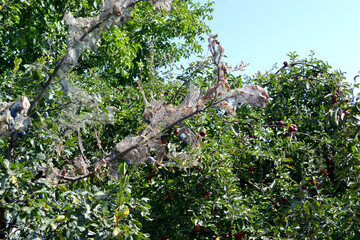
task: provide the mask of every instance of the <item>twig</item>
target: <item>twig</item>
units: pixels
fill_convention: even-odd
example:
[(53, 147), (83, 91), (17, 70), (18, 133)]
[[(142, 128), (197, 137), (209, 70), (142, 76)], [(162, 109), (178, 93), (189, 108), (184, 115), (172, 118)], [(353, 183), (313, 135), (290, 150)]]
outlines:
[[(261, 193), (263, 193), (263, 191), (258, 187), (254, 184), (250, 182), (243, 179), (239, 179), (243, 182), (252, 188)], [(285, 205), (279, 205), (275, 200), (268, 198), (266, 199), (264, 199), (272, 203), (276, 209), (279, 209), (281, 207), (289, 207)]]
[(15, 32), (15, 30), (14, 29), (9, 27), (2, 24), (0, 24), (0, 25), (6, 29), (7, 30), (11, 30), (9, 31)]
[(39, 111), (40, 112), (49, 112), (60, 109), (64, 108), (64, 107), (73, 103), (74, 102), (70, 101), (66, 103), (61, 106), (55, 107), (47, 110)]
[(57, 178), (73, 182), (84, 179), (90, 176), (92, 176), (96, 173), (94, 172), (90, 172), (87, 174), (76, 177), (71, 177), (65, 176), (58, 174), (56, 176)]
[(80, 135), (80, 131), (78, 129), (78, 137), (79, 147), (83, 158), (87, 163), (88, 161), (84, 153), (84, 150), (81, 137)]
[(97, 145), (102, 152), (103, 154), (103, 158), (106, 154), (107, 155), (105, 151), (104, 151), (102, 147), (100, 138), (98, 136), (96, 129), (95, 130), (95, 137), (97, 141)]
[(229, 121), (225, 119), (221, 116), (213, 112), (209, 111), (204, 111), (205, 113), (209, 113), (214, 115), (220, 118), (225, 122), (230, 124), (235, 122), (238, 120)]

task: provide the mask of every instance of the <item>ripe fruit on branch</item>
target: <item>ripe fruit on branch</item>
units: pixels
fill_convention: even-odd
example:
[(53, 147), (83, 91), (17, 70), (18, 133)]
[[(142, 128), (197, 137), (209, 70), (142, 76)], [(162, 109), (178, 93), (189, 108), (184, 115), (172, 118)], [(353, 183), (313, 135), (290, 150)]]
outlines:
[(14, 107), (12, 110), (11, 108), (11, 117), (16, 118), (18, 114), (18, 113)]
[(287, 61), (284, 61), (283, 63), (284, 67), (287, 67), (289, 65)]
[(178, 135), (179, 133), (179, 129), (176, 129), (174, 132), (175, 135)]
[(243, 238), (246, 238), (247, 236), (247, 234), (245, 233), (237, 233), (235, 236), (235, 240), (239, 240)]
[(307, 190), (307, 186), (303, 185), (301, 186), (301, 190)]
[(18, 104), (16, 106), (11, 109), (11, 116), (14, 118), (16, 118), (18, 114), (21, 110), (21, 106), (22, 105)]
[(203, 194), (203, 198), (211, 197), (209, 196), (211, 195), (210, 192), (206, 192)]
[(295, 124), (291, 124), (288, 129), (290, 133), (291, 132), (297, 132), (298, 130), (296, 125)]
[(200, 135), (204, 137), (206, 135), (206, 131), (205, 130), (201, 130), (200, 133)]
[(203, 228), (204, 227), (198, 224), (196, 224), (195, 227), (196, 231), (201, 231)]
[(168, 141), (166, 139), (162, 138), (161, 139), (161, 143), (165, 145), (169, 144), (168, 143)]
[(277, 125), (282, 126), (286, 125), (285, 124), (284, 121), (280, 120), (282, 121), (278, 121), (277, 124)]
[(249, 169), (248, 167), (248, 172), (253, 173), (254, 172), (254, 168), (250, 167)]
[(333, 159), (329, 157), (329, 158), (326, 159), (327, 164), (328, 163), (330, 163), (334, 160)]
[(336, 89), (336, 94), (337, 98), (341, 93), (342, 95), (342, 90), (338, 89), (337, 91)]
[(333, 96), (331, 100), (333, 104), (334, 104), (338, 102), (337, 98)]

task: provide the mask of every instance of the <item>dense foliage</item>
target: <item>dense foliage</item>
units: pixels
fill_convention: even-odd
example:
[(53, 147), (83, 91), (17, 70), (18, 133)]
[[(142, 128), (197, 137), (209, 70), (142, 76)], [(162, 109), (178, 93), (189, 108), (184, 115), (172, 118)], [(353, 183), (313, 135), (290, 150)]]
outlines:
[[(146, 105), (136, 84), (140, 79), (146, 96), (178, 106), (185, 100), (192, 84), (198, 86), (203, 95), (219, 76), (216, 64), (211, 57), (193, 63), (186, 69), (175, 65), (178, 60), (200, 52), (199, 41), (209, 30), (203, 21), (211, 18), (211, 3), (203, 6), (191, 0), (174, 2), (172, 11), (154, 11), (155, 1), (138, 1), (131, 13), (131, 19), (122, 26), (115, 26), (102, 34), (95, 52), (88, 49), (81, 54), (76, 65), (71, 67), (68, 76), (77, 96), (68, 94), (58, 80), (46, 85), (66, 51), (67, 27), (63, 20), (66, 11), (76, 12), (76, 17), (96, 16), (102, 7), (100, 1), (2, 1), (0, 7), (0, 87), (0, 102), (13, 102), (21, 96), (27, 96), (32, 102), (44, 88), (46, 91), (30, 114), (32, 125), (26, 133), (15, 133), (10, 137), (0, 139), (0, 210), (1, 238), (14, 239), (346, 239), (360, 239), (360, 225), (359, 180), (360, 176), (359, 121), (360, 104), (340, 71), (335, 70), (312, 54), (304, 60), (292, 52), (283, 66), (266, 73), (247, 78), (237, 74), (237, 68), (228, 67), (227, 81), (232, 89), (251, 84), (265, 88), (271, 98), (265, 108), (252, 107), (247, 104), (237, 104), (235, 113), (213, 106), (168, 128), (158, 138), (167, 153), (174, 152), (182, 153), (184, 158), (149, 159), (146, 163), (133, 164), (132, 159), (119, 158), (115, 169), (119, 174), (117, 179), (111, 172), (113, 168), (103, 165), (93, 174), (77, 169), (81, 158), (89, 166), (101, 161), (118, 143), (130, 136), (140, 135), (148, 125), (143, 115)], [(194, 132), (199, 141), (196, 145), (188, 144), (178, 133), (184, 129)], [(157, 156), (153, 148), (150, 156)]]

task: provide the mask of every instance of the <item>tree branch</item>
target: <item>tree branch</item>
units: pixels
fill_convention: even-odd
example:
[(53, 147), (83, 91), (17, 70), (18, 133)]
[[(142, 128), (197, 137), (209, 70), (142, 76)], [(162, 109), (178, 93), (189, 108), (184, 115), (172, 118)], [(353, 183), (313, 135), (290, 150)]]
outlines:
[(92, 176), (96, 173), (94, 172), (90, 172), (87, 174), (76, 177), (71, 177), (65, 176), (58, 174), (56, 176), (57, 178), (73, 182), (84, 179), (88, 177)]

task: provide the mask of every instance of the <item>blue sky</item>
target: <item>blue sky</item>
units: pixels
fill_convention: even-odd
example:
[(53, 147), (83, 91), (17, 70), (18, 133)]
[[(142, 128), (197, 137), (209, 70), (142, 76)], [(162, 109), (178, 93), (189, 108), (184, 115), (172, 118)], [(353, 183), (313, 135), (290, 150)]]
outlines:
[[(287, 53), (296, 51), (300, 58), (307, 58), (311, 50), (315, 51), (315, 57), (329, 63), (333, 68), (347, 72), (346, 76), (348, 81), (352, 82), (353, 78), (360, 70), (360, 0), (302, 0), (298, 1), (292, 0), (215, 0), (213, 19), (208, 23), (213, 33), (217, 33), (220, 41), (225, 48), (225, 54), (229, 57), (226, 61), (234, 66), (242, 61), (250, 64), (244, 73), (251, 76), (258, 71), (263, 72), (270, 69), (276, 62), (280, 67), (284, 61), (288, 60)], [(203, 3), (208, 0), (194, 0)]]

